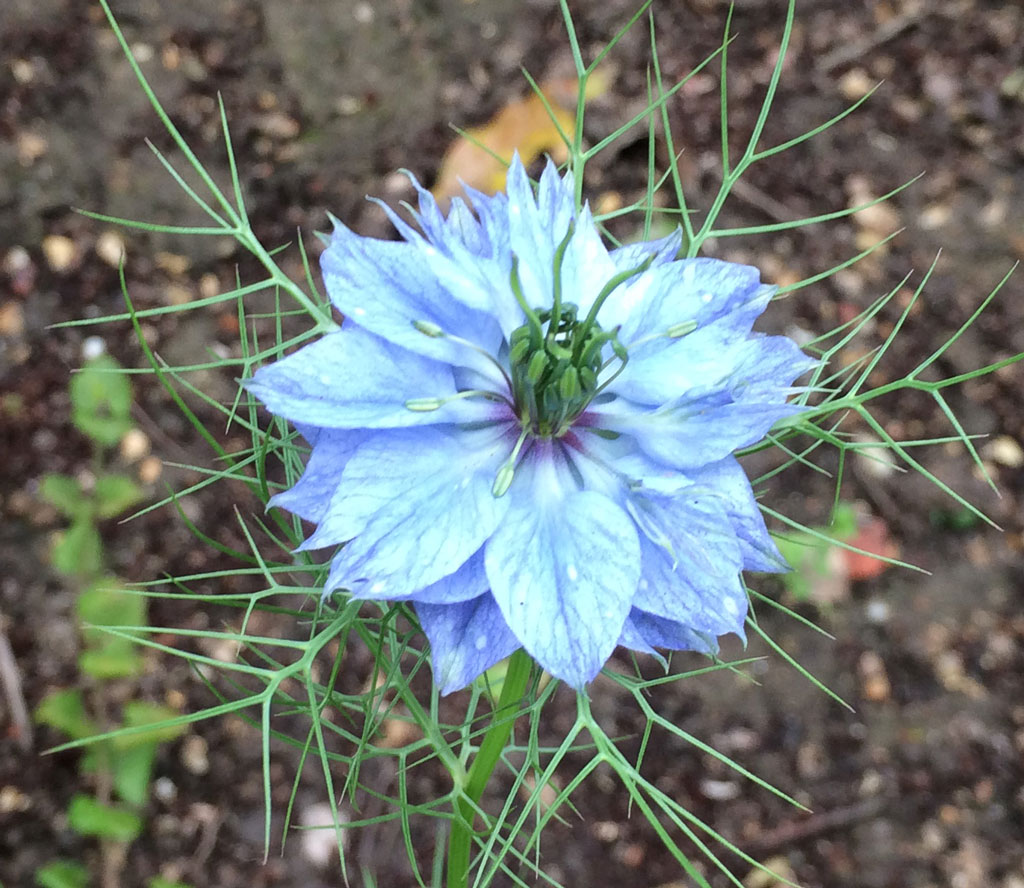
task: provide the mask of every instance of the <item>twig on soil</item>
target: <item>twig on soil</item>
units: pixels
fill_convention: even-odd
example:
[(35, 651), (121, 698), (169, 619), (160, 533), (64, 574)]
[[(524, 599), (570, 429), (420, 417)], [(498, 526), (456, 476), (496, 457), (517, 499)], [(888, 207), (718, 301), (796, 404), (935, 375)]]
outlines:
[(786, 821), (745, 845), (744, 851), (754, 854), (767, 854), (830, 831), (845, 828), (877, 817), (887, 806), (888, 800), (880, 795), (859, 802), (803, 818)]
[(205, 865), (215, 847), (219, 831), (223, 821), (223, 817), (213, 805), (199, 804), (192, 807), (201, 825), (200, 840), (189, 864), (189, 871), (192, 880), (198, 882), (203, 880), (205, 873)]
[(874, 49), (894, 39), (919, 22), (926, 15), (923, 7), (893, 18), (883, 23), (862, 40), (843, 45), (820, 58), (815, 66), (816, 72), (828, 74), (834, 70), (861, 58)]
[(33, 746), (33, 737), (32, 726), (24, 696), (18, 668), (6, 632), (6, 619), (0, 614), (0, 677), (9, 706), (15, 741), (23, 752), (30, 752)]

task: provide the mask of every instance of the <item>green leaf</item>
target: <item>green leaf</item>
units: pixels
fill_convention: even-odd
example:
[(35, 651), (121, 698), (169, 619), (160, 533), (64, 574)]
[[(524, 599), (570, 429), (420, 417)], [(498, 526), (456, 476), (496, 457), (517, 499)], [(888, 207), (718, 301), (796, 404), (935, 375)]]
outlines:
[[(79, 597), (77, 603), (78, 618), (82, 623), (100, 626), (146, 626), (146, 601), (143, 596), (126, 592), (116, 578), (106, 577), (91, 584)], [(86, 629), (84, 633), (87, 643), (94, 643), (110, 638), (100, 631)]]
[(79, 655), (78, 664), (82, 672), (101, 680), (132, 677), (140, 675), (144, 669), (144, 659), (131, 641), (119, 638), (110, 638), (106, 644), (85, 650)]
[(121, 751), (113, 758), (113, 776), (114, 788), (122, 800), (137, 807), (143, 806), (148, 799), (151, 775), (158, 743), (151, 742)]
[(115, 739), (117, 747), (123, 749), (142, 744), (157, 744), (175, 739), (183, 734), (187, 727), (183, 724), (166, 724), (170, 721), (180, 717), (180, 713), (169, 707), (142, 701), (130, 701), (124, 705), (124, 723), (126, 727), (152, 726), (152, 730), (143, 733), (126, 735)]
[(68, 819), (70, 827), (79, 834), (126, 842), (131, 841), (139, 835), (142, 829), (142, 820), (138, 815), (120, 806), (106, 805), (87, 795), (79, 794), (73, 797), (68, 809)]
[(126, 375), (119, 372), (121, 368), (117, 361), (108, 355), (101, 355), (91, 361), (71, 379), (69, 390), (72, 406), (72, 421), (77, 428), (101, 446), (114, 446), (133, 426), (130, 416), (132, 397), (131, 385)]
[(50, 863), (36, 870), (34, 877), (35, 885), (39, 888), (87, 888), (90, 881), (90, 874), (86, 867), (79, 862), (57, 860)]
[(145, 495), (142, 489), (128, 476), (117, 474), (99, 476), (96, 482), (94, 492), (98, 517), (102, 519), (111, 518), (123, 513), (142, 500)]
[(58, 474), (47, 474), (41, 480), (39, 494), (41, 500), (53, 506), (66, 517), (75, 518), (81, 515), (89, 506), (88, 500), (85, 496), (78, 481), (70, 476)]
[(37, 722), (48, 725), (66, 734), (73, 739), (78, 740), (98, 733), (97, 728), (87, 714), (81, 692), (73, 688), (50, 693), (36, 707), (34, 715)]
[(172, 882), (159, 876), (153, 878), (146, 883), (146, 888), (193, 888), (189, 884), (177, 881)]
[(105, 578), (95, 582), (80, 595), (77, 602), (78, 617), (83, 626), (82, 632), (86, 647), (79, 657), (79, 667), (88, 674), (99, 679), (106, 679), (135, 676), (142, 672), (144, 663), (136, 644), (131, 640), (109, 634), (101, 628), (89, 628), (90, 624), (96, 626), (141, 626), (146, 624), (146, 602), (144, 597), (125, 592), (116, 579)]
[(70, 527), (59, 535), (51, 553), (51, 559), (54, 566), (58, 571), (66, 575), (87, 577), (100, 571), (102, 567), (102, 542), (90, 516), (86, 515), (74, 519)]

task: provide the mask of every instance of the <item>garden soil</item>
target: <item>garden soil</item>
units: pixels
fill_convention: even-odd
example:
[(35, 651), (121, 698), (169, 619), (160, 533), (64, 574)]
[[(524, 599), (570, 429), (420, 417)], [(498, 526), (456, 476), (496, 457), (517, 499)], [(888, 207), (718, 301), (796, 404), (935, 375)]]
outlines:
[[(644, 754), (643, 772), (728, 840), (807, 888), (1024, 888), (1024, 365), (1015, 365), (946, 392), (999, 492), (993, 492), (961, 443), (939, 443), (912, 451), (924, 469), (979, 506), (1001, 530), (978, 520), (917, 473), (865, 458), (848, 461), (840, 493), (903, 558), (926, 571), (855, 569), (841, 558), (798, 599), (778, 583), (757, 578), (757, 587), (821, 625), (832, 639), (762, 605), (757, 613), (779, 647), (851, 704), (844, 709), (754, 637), (745, 654), (767, 657), (740, 673), (721, 672), (666, 685), (650, 694), (658, 712), (807, 806), (796, 809), (679, 738), (656, 732)], [(785, 285), (829, 269), (884, 237), (900, 232), (862, 262), (773, 303), (765, 327), (808, 339), (850, 319), (891, 290), (895, 298), (835, 360), (847, 366), (881, 346), (907, 311), (899, 337), (870, 374), (872, 385), (900, 378), (949, 339), (1024, 253), (1024, 8), (987, 0), (803, 0), (763, 145), (777, 145), (821, 123), (878, 86), (863, 107), (814, 139), (754, 166), (723, 209), (725, 228), (779, 223), (844, 209), (919, 179), (882, 206), (847, 218), (759, 237), (720, 237), (707, 244), (709, 254), (759, 265), (766, 279)], [(131, 325), (54, 329), (54, 323), (124, 310), (117, 268), (123, 246), (127, 287), (139, 309), (179, 304), (255, 279), (257, 268), (230, 241), (123, 232), (75, 213), (77, 207), (164, 223), (203, 223), (145, 143), (172, 148), (136, 85), (97, 4), (86, 0), (4, 0), (0, 14), (0, 625), (28, 711), (54, 689), (79, 685), (73, 588), (49, 566), (48, 553), (62, 520), (38, 498), (45, 472), (91, 476), (90, 446), (69, 421), (68, 380), (92, 334), (129, 367), (145, 365)], [(308, 0), (296, 4), (259, 0), (121, 0), (114, 5), (133, 51), (171, 116), (221, 183), (229, 182), (216, 96), (225, 102), (252, 224), (266, 245), (303, 241), (315, 256), (329, 210), (363, 235), (391, 236), (386, 217), (368, 193), (394, 206), (415, 196), (401, 167), (432, 183), (457, 127), (478, 126), (527, 92), (521, 67), (540, 79), (572, 73), (569, 43), (556, 2), (492, 0)], [(202, 722), (160, 751), (144, 835), (125, 849), (104, 848), (69, 831), (65, 810), (75, 792), (93, 792), (74, 752), (46, 754), (62, 737), (20, 718), (9, 694), (0, 709), (0, 882), (9, 888), (32, 885), (35, 869), (57, 857), (88, 862), (102, 888), (143, 886), (156, 874), (201, 888), (340, 886), (338, 862), (319, 863), (308, 841), (294, 831), (282, 850), (280, 834), (297, 761), (293, 750), (276, 747), (272, 768), (273, 839), (265, 858), (259, 733), (239, 717)], [(578, 812), (553, 825), (538, 853), (546, 870), (572, 888), (690, 885), (615, 780), (599, 771), (573, 798)], [(152, 377), (135, 377), (135, 415), (144, 443), (115, 457), (156, 498), (201, 479), (181, 465), (213, 466), (213, 455)], [(168, 509), (101, 526), (114, 571), (132, 582), (236, 566), (194, 538), (179, 513)], [(753, 127), (775, 60), (786, 6), (778, 0), (737, 0), (729, 49), (731, 142), (736, 153)], [(691, 208), (706, 208), (720, 183), (717, 62), (694, 77), (667, 105)], [(973, 326), (928, 369), (928, 379), (955, 376), (1024, 350), (1024, 278), (1017, 274)], [(669, 82), (685, 75), (719, 46), (729, 4), (715, 0), (654, 0), (660, 66)], [(588, 107), (584, 136), (593, 145), (646, 103), (651, 59), (649, 27), (644, 18), (609, 57), (610, 84)], [(195, 363), (237, 351), (238, 315), (232, 305), (146, 320), (145, 339), (169, 363)], [(588, 164), (586, 191), (606, 211), (642, 198), (650, 159), (646, 127), (636, 127)], [(773, 478), (763, 487), (764, 502), (795, 519), (822, 526), (829, 518), (837, 460), (821, 450), (803, 467)], [(414, 886), (397, 824), (348, 835), (351, 885)], [(216, 701), (181, 659), (153, 655), (141, 683), (105, 693), (113, 710), (128, 693), (191, 712)], [(263, 509), (240, 484), (187, 497), (184, 514), (223, 545), (246, 550), (238, 515), (253, 526)], [(896, 438), (943, 439), (955, 434), (941, 408), (922, 391), (873, 402), (874, 415)], [(571, 3), (584, 57), (592, 57), (635, 10), (629, 2)], [(594, 710), (633, 755), (640, 749), (642, 721), (616, 684), (601, 678), (591, 688)], [(237, 626), (238, 613), (203, 604), (153, 601), (154, 625), (193, 628)], [(300, 777), (295, 810), (309, 821), (327, 798), (317, 767)], [(780, 885), (724, 850), (727, 870), (747, 888)], [(235, 391), (231, 378), (205, 372), (192, 381), (226, 403)], [(247, 442), (197, 401), (197, 409), (230, 450)], [(555, 741), (573, 709), (568, 694), (545, 728)], [(448, 791), (441, 772), (419, 778), (418, 795)], [(416, 837), (427, 873), (433, 837), (429, 823)], [(395, 775), (382, 766), (364, 778), (391, 792)], [(867, 423), (848, 416), (840, 430), (870, 441)], [(265, 631), (292, 635), (303, 629), (266, 618)], [(206, 587), (211, 594), (248, 589), (240, 580)], [(290, 273), (302, 274), (295, 246), (281, 259)], [(354, 654), (345, 666), (356, 683), (367, 664)], [(694, 655), (675, 659), (678, 668), (697, 668), (705, 661)], [(911, 297), (934, 262), (935, 269), (917, 302)]]

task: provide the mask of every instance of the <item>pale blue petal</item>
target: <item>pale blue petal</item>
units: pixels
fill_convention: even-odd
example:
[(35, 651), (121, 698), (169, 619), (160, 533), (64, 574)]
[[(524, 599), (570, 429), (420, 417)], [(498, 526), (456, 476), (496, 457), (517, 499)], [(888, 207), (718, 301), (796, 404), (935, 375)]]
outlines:
[[(479, 597), (488, 591), (489, 586), (484, 563), (484, 552), (482, 547), (476, 552), (455, 572), (424, 588), (401, 598), (414, 598), (417, 603), (444, 605), (458, 603)], [(389, 599), (399, 600), (398, 596), (390, 595)]]
[(735, 458), (730, 457), (704, 467), (695, 477), (695, 484), (710, 495), (720, 497), (741, 547), (744, 570), (771, 572), (784, 572), (790, 569), (768, 532), (744, 470)]
[(748, 332), (738, 333), (729, 327), (728, 318), (715, 320), (678, 339), (672, 339), (663, 336), (629, 348), (629, 359), (622, 371), (608, 387), (608, 391), (636, 402), (653, 405), (666, 403), (693, 391), (700, 391), (710, 385), (726, 381), (744, 357), (749, 347)]
[[(363, 523), (357, 534), (333, 559), (326, 589), (348, 588), (360, 598), (403, 599), (455, 572), (475, 553), (495, 530), (509, 506), (508, 498), (495, 498), (491, 491), (498, 468), (511, 448), (502, 430), (490, 429), (474, 432), (453, 430), (450, 434), (435, 428), (379, 432), (360, 447), (345, 468), (340, 489), (343, 495), (332, 500), (331, 511), (348, 532), (353, 524)], [(329, 521), (323, 523), (315, 536), (319, 538), (326, 532)]]
[(278, 507), (294, 513), (306, 520), (314, 522), (322, 521), (340, 482), (343, 470), (349, 459), (371, 432), (360, 430), (323, 429), (303, 426), (300, 430), (312, 447), (312, 451), (302, 476), (291, 488), (275, 495), (268, 501), (268, 507)]
[(617, 289), (609, 299), (608, 308), (610, 316), (622, 325), (620, 340), (628, 347), (635, 341), (653, 336), (663, 336), (671, 327), (695, 320), (700, 328), (716, 319), (725, 319), (740, 338), (748, 333), (754, 320), (761, 314), (776, 288), (761, 285), (759, 271), (755, 268), (708, 258), (693, 258), (653, 266), (645, 273)]
[(485, 671), (520, 648), (520, 642), (509, 629), (491, 594), (483, 594), (477, 598), (459, 603), (438, 605), (416, 602), (415, 611), (430, 644), (431, 660), (435, 683), (439, 686), (443, 695), (465, 687)]
[(642, 613), (633, 607), (623, 626), (617, 645), (633, 651), (650, 655), (657, 659), (663, 666), (667, 666), (665, 659), (650, 645), (633, 622), (632, 615)]
[[(576, 228), (563, 257), (562, 274), (563, 299), (573, 302), (579, 307), (579, 318), (587, 317), (596, 298), (613, 277), (620, 272), (611, 258), (594, 222), (588, 205), (584, 205), (576, 221)], [(597, 322), (606, 330), (614, 325), (614, 319), (610, 317), (605, 301), (597, 316)]]
[[(524, 297), (532, 308), (550, 307), (553, 301), (554, 259), (558, 247), (576, 216), (575, 200), (570, 177), (560, 179), (554, 165), (549, 162), (542, 175), (536, 200), (529, 179), (517, 155), (510, 165), (507, 177), (509, 248), (519, 260), (518, 271)], [(588, 209), (584, 208), (575, 222), (575, 232), (563, 256), (562, 271), (563, 299), (577, 303), (584, 315), (604, 285), (617, 271), (601, 239)]]
[(728, 632), (741, 632), (747, 605), (745, 587), (742, 579), (743, 555), (724, 502), (695, 485), (672, 494), (636, 491), (629, 497), (628, 508), (641, 533), (642, 574), (634, 605), (663, 617), (685, 622), (703, 632), (719, 635)]
[(617, 272), (625, 271), (638, 267), (653, 256), (653, 261), (650, 267), (655, 268), (667, 262), (674, 261), (681, 247), (682, 241), (682, 230), (678, 228), (670, 234), (662, 238), (651, 241), (642, 241), (625, 245), (610, 251), (609, 255), (613, 262)]
[(641, 536), (642, 574), (632, 605), (654, 615), (683, 623), (697, 631), (713, 636), (734, 633), (744, 637), (744, 621), (748, 604), (747, 595), (739, 570), (731, 571), (728, 566), (706, 569), (706, 561), (699, 552), (679, 550), (675, 561), (668, 551)]
[[(622, 645), (648, 653), (654, 653), (653, 648), (660, 648), (668, 650), (691, 650), (714, 656), (718, 651), (717, 638), (695, 630), (684, 622), (669, 620), (634, 608), (629, 615), (623, 634)], [(659, 655), (658, 660), (664, 661)]]
[(452, 369), (445, 365), (397, 347), (355, 325), (347, 324), (342, 330), (328, 334), (319, 340), (276, 362), (261, 368), (243, 385), (275, 414), (296, 422), (334, 429), (401, 427), (442, 423), (482, 421), (495, 416), (496, 403), (480, 398), (455, 400), (437, 410), (426, 412), (409, 410), (405, 405), (406, 400), (422, 398), (446, 398), (456, 393)]
[(598, 427), (624, 434), (632, 435), (643, 452), (668, 467), (683, 470), (689, 470), (726, 457), (739, 448), (751, 445), (762, 439), (775, 422), (800, 411), (800, 407), (782, 402), (736, 403), (723, 391), (681, 402), (668, 407), (648, 409), (619, 400), (590, 410)]
[(727, 387), (739, 401), (758, 398), (775, 401), (783, 399), (786, 389), (797, 377), (815, 366), (817, 362), (805, 355), (793, 341), (785, 337), (755, 334), (745, 338), (734, 335), (718, 320), (675, 341), (665, 340), (633, 350), (622, 374), (609, 385), (608, 391), (633, 401), (648, 404), (663, 404), (685, 396)]
[(423, 231), (421, 235), (383, 202), (377, 201), (403, 238), (418, 249), (416, 261), (443, 289), (453, 294), (456, 301), (477, 311), (492, 316), (505, 337), (524, 322), (525, 317), (512, 292), (510, 282), (512, 255), (509, 244), (507, 197), (502, 194), (489, 197), (466, 187), (473, 200), (476, 218), (462, 199), (454, 198), (447, 220), (442, 214), (430, 192), (412, 178), (412, 182), (419, 195), (420, 210), (411, 210), (414, 219)]
[[(510, 628), (528, 651), (547, 671), (579, 689), (596, 675), (613, 650), (630, 607), (640, 573), (639, 543), (633, 522), (618, 505), (595, 491), (576, 491), (571, 477), (549, 454), (523, 460), (508, 495), (514, 502), (486, 548), (485, 561), (492, 592)], [(554, 447), (550, 442), (539, 442), (534, 451)]]
[[(790, 382), (815, 364), (787, 338), (757, 335), (743, 343), (740, 354), (731, 362), (723, 362), (722, 376), (704, 380), (689, 392), (659, 406), (651, 406), (631, 401), (622, 396), (589, 406), (585, 420), (587, 424), (634, 436), (642, 451), (668, 466), (680, 469), (689, 469), (722, 459), (738, 449), (760, 441), (774, 423), (803, 409), (798, 405), (785, 402)], [(662, 383), (652, 374), (652, 386)], [(672, 374), (670, 361), (663, 372)]]
[[(410, 230), (407, 236), (415, 242), (393, 242), (360, 237), (337, 222), (329, 246), (320, 258), (325, 285), (334, 305), (350, 320), (388, 341), (413, 352), (450, 364), (470, 366), (486, 371), (490, 365), (478, 352), (447, 337), (427, 336), (414, 326), (417, 321), (432, 324), (451, 336), (467, 340), (489, 354), (496, 354), (503, 338), (499, 326), (485, 311), (492, 299), (488, 282), (479, 281), (479, 265), (469, 257), (463, 263), (455, 263)], [(444, 280), (438, 278), (438, 263), (450, 272)], [(391, 217), (396, 226), (404, 223), (395, 215)]]

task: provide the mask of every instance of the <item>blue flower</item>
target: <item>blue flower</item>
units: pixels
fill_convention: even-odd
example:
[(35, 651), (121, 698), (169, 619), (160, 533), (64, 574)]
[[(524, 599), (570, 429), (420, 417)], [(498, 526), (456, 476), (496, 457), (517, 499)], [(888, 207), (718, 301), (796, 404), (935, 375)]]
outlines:
[(547, 166), (535, 191), (517, 158), (509, 169), (507, 195), (470, 194), (473, 208), (456, 199), (446, 217), (419, 184), (418, 230), (388, 210), (402, 241), (361, 238), (338, 222), (321, 261), (325, 284), (345, 326), (256, 373), (247, 386), (273, 413), (294, 422), (313, 448), (299, 483), (271, 501), (317, 525), (303, 549), (336, 547), (324, 594), (344, 588), (359, 598), (411, 602), (430, 643), (435, 679), (445, 693), (463, 687), (488, 667), (522, 646), (545, 670), (578, 688), (595, 677), (617, 645), (652, 654), (655, 648), (715, 651), (720, 634), (742, 634), (748, 604), (742, 570), (779, 571), (787, 567), (768, 534), (735, 451), (760, 440), (775, 422), (799, 409), (787, 401), (794, 379), (814, 365), (790, 339), (750, 331), (775, 291), (760, 284), (757, 269), (711, 259), (677, 259), (680, 235), (608, 250), (587, 208), (576, 212), (572, 179)]

